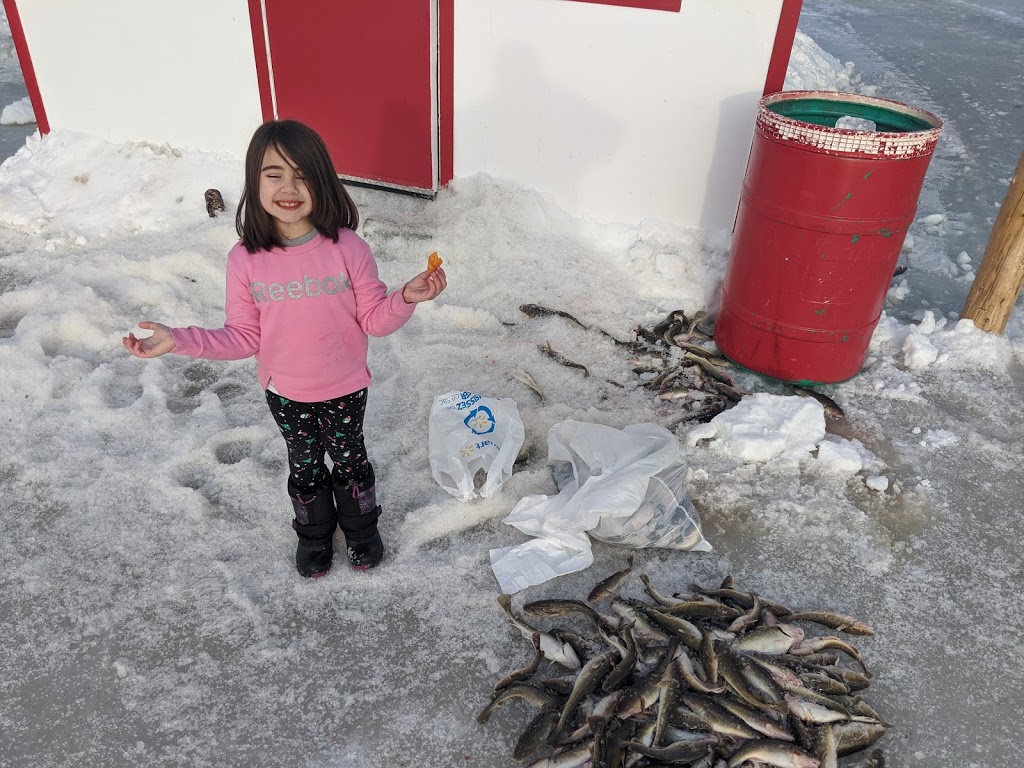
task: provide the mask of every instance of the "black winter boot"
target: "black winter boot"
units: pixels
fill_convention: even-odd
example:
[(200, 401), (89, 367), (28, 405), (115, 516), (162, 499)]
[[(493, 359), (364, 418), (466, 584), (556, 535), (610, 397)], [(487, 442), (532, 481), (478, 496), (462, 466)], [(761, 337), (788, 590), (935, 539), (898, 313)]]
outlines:
[(327, 574), (331, 568), (333, 557), (333, 535), (337, 525), (337, 513), (330, 489), (326, 488), (318, 489), (312, 493), (301, 493), (289, 482), (288, 488), (295, 516), (292, 525), (298, 536), (298, 543), (296, 553), (296, 567), (301, 576), (309, 578), (318, 578)]
[(380, 564), (384, 555), (384, 547), (377, 528), (377, 522), (381, 512), (380, 506), (376, 503), (374, 476), (372, 470), (370, 476), (362, 481), (350, 483), (343, 487), (335, 486), (334, 491), (338, 512), (338, 524), (346, 538), (348, 559), (353, 567), (358, 570), (367, 570)]

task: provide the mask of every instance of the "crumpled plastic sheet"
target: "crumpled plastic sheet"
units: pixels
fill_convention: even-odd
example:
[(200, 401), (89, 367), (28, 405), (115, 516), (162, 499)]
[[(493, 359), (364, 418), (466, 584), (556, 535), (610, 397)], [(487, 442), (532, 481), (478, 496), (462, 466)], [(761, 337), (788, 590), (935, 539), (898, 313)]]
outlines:
[(631, 548), (662, 547), (684, 550), (708, 551), (712, 547), (702, 534), (699, 515), (685, 492), (685, 464), (681, 446), (669, 430), (654, 424), (630, 425), (621, 430), (597, 424), (567, 420), (554, 425), (548, 435), (549, 459), (558, 488), (558, 494), (525, 496), (503, 521), (534, 538), (521, 544), (489, 551), (492, 569), (504, 594), (511, 594), (562, 575), (586, 569), (593, 561), (590, 537)]

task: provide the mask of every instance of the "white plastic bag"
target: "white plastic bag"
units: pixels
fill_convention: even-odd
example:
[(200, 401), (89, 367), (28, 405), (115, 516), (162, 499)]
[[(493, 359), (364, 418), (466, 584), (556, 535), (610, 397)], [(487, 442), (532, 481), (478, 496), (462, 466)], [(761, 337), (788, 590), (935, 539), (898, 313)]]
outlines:
[[(429, 418), (428, 443), (428, 457), (433, 477), (447, 491), (464, 502), (480, 496), (487, 498), (499, 492), (512, 473), (513, 465), (525, 438), (525, 431), (515, 400), (485, 397), (468, 391), (453, 391), (436, 397)], [(475, 477), (482, 470), (486, 477), (478, 491), (475, 487)]]
[(684, 480), (685, 468), (681, 446), (667, 429), (653, 424), (631, 425), (622, 430), (606, 426), (567, 420), (554, 425), (548, 435), (549, 457), (559, 490), (556, 496), (525, 496), (504, 521), (536, 539), (517, 546), (491, 550), (491, 565), (502, 591), (509, 594), (564, 574), (582, 570), (593, 562), (589, 536), (614, 544), (637, 548), (660, 547), (707, 552), (711, 547), (701, 532), (699, 515), (686, 495)]

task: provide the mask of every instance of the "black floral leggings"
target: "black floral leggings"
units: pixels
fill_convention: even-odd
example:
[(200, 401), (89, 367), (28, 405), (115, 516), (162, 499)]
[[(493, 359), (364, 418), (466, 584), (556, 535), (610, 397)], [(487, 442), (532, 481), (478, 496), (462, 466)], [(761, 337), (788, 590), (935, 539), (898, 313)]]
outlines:
[(352, 394), (326, 401), (307, 403), (293, 401), (270, 391), (266, 392), (267, 402), (287, 445), (290, 474), (289, 481), (301, 492), (309, 493), (329, 485), (324, 453), (329, 454), (334, 465), (331, 478), (335, 486), (340, 487), (366, 479), (371, 473), (363, 438), (363, 427), (367, 390), (365, 388)]

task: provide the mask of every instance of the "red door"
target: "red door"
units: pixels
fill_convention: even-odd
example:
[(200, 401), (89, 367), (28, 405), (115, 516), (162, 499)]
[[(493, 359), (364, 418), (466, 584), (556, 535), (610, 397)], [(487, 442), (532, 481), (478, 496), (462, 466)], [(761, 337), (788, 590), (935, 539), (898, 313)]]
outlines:
[(265, 116), (296, 119), (311, 125), (324, 139), (340, 176), (369, 184), (432, 193), (438, 189), (438, 118), (436, 0), (292, 0), (249, 0)]

